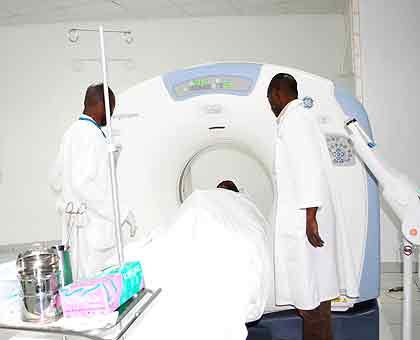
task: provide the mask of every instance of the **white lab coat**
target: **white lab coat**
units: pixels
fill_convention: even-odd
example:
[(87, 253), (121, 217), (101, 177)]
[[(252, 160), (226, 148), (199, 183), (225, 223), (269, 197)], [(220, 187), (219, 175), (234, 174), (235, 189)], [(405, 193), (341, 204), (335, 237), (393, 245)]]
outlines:
[[(75, 226), (70, 235), (71, 256), (74, 274), (78, 279), (86, 277), (102, 269), (108, 259), (116, 254), (113, 221), (113, 211), (111, 185), (108, 155), (108, 144), (100, 128), (94, 124), (90, 117), (82, 114), (81, 118), (92, 121), (80, 120), (73, 123), (63, 136), (58, 155), (50, 175), (50, 184), (53, 190), (57, 195), (57, 209), (63, 218), (63, 242), (66, 242), (68, 216), (65, 212), (66, 206), (71, 201), (75, 211), (85, 202), (87, 208), (86, 213), (81, 218), (74, 220)], [(128, 209), (121, 203), (121, 222), (125, 220), (128, 215)]]
[[(318, 130), (315, 122), (309, 115), (310, 111), (306, 110), (300, 100), (294, 100), (285, 107), (278, 119), (275, 162), (275, 175), (277, 186), (277, 209), (275, 223), (275, 267), (276, 305), (292, 305), (300, 309), (309, 310), (316, 308), (321, 302), (334, 299), (339, 296), (339, 281), (336, 256), (335, 225), (334, 211), (322, 156)], [(306, 232), (306, 210), (310, 207), (319, 207), (317, 215), (320, 236), (326, 244), (321, 248), (314, 248), (307, 239)]]

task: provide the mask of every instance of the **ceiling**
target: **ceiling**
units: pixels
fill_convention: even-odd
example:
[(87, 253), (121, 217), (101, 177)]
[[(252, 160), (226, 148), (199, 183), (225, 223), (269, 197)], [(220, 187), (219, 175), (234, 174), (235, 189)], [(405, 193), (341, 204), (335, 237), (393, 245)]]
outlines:
[(107, 20), (136, 19), (174, 18), (217, 16), (266, 16), (288, 14), (320, 14), (343, 13), (348, 0), (37, 0), (0, 0), (0, 25), (42, 24), (47, 23)]

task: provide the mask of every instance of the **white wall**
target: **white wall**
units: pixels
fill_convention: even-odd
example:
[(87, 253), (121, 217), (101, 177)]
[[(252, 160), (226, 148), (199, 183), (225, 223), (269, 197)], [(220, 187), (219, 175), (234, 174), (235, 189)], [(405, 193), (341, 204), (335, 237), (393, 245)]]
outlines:
[[(69, 124), (82, 110), (82, 102), (85, 88), (94, 81), (100, 80), (99, 65), (92, 63), (85, 63), (82, 71), (75, 70), (73, 59), (98, 57), (98, 45), (95, 34), (81, 34), (79, 44), (71, 45), (66, 38), (66, 31), (74, 25), (66, 24), (52, 25), (0, 28), (2, 39), (0, 58), (0, 71), (2, 86), (0, 93), (1, 112), (0, 119), (2, 130), (0, 137), (0, 205), (2, 221), (2, 233), (0, 244), (17, 243), (57, 238), (59, 234), (58, 220), (54, 211), (54, 203), (47, 186), (47, 173), (49, 165), (55, 156), (61, 136)], [(140, 81), (181, 67), (214, 61), (258, 61), (291, 66), (331, 78), (337, 78), (343, 58), (345, 33), (342, 15), (315, 15), (308, 16), (250, 17), (193, 19), (114, 23), (109, 23), (108, 28), (131, 28), (134, 33), (135, 41), (131, 46), (125, 45), (116, 35), (107, 39), (109, 56), (113, 58), (132, 58), (135, 63), (135, 69), (129, 69), (119, 62), (110, 65), (111, 86), (118, 92)]]
[[(420, 155), (419, 151), (420, 141), (419, 129), (420, 125), (419, 85), (420, 73), (420, 22), (418, 17), (420, 13), (420, 4), (418, 0), (382, 1), (360, 0), (362, 61), (364, 88), (365, 106), (368, 111), (376, 140), (381, 148), (384, 158), (394, 167), (405, 173), (420, 185)], [(400, 261), (399, 248), (399, 237), (387, 212), (382, 211), (382, 262), (389, 262)]]

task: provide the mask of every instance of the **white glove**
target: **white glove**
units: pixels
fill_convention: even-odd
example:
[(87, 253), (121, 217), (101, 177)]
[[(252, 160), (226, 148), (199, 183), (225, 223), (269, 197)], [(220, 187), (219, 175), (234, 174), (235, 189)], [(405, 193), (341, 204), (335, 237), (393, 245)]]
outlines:
[(122, 145), (120, 144), (116, 144), (115, 146), (114, 157), (115, 163), (115, 167), (117, 167), (118, 161), (120, 157), (122, 150)]
[(130, 228), (130, 236), (131, 238), (135, 237), (137, 230), (136, 220), (134, 214), (130, 211), (127, 216), (127, 217), (124, 222), (124, 224), (128, 224)]

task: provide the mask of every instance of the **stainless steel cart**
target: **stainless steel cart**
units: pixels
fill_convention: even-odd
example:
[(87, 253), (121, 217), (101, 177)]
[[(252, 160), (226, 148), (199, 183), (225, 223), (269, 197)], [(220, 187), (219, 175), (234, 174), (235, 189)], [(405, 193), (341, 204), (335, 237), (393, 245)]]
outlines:
[(161, 289), (153, 290), (145, 289), (118, 309), (119, 315), (117, 321), (113, 326), (85, 331), (76, 331), (59, 327), (55, 327), (54, 324), (48, 325), (41, 325), (30, 323), (20, 324), (13, 324), (12, 322), (4, 323), (0, 322), (0, 329), (8, 331), (13, 331), (38, 334), (53, 335), (62, 336), (63, 340), (67, 340), (67, 337), (85, 338), (93, 340), (118, 340), (122, 339), (129, 329), (133, 325), (143, 317), (145, 313), (162, 291)]

